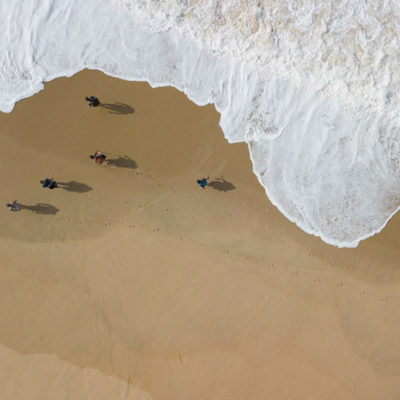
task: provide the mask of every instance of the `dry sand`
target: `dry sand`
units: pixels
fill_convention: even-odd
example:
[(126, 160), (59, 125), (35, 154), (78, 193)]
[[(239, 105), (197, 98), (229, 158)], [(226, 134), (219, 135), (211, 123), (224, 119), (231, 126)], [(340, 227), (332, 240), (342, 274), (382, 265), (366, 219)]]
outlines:
[[(93, 71), (85, 71), (75, 76), (52, 81), (42, 92), (17, 104), (13, 113), (0, 115), (0, 152), (1, 204), (16, 199), (28, 207), (15, 214), (2, 205), (0, 232), (0, 400), (133, 399), (175, 400), (290, 399), (363, 399), (400, 399), (400, 216), (396, 216), (382, 233), (362, 243), (357, 249), (336, 249), (302, 232), (272, 207), (252, 172), (246, 144), (227, 144), (218, 125), (219, 116), (212, 106), (198, 107), (173, 88), (152, 89), (145, 83), (124, 82)], [(89, 109), (83, 97), (92, 93), (116, 109), (112, 113), (108, 108)], [(97, 166), (87, 157), (97, 149), (108, 153), (113, 165)], [(42, 190), (38, 180), (52, 176), (71, 189)], [(213, 185), (202, 191), (194, 182), (201, 175), (210, 175)]]

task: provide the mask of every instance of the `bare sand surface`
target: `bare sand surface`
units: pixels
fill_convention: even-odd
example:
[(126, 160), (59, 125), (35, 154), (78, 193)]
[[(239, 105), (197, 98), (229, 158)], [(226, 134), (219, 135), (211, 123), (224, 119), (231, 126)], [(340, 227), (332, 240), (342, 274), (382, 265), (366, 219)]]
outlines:
[[(223, 399), (341, 399), (400, 399), (400, 215), (392, 219), (382, 233), (361, 243), (358, 249), (338, 249), (300, 231), (271, 205), (253, 173), (245, 144), (227, 144), (218, 125), (219, 115), (212, 106), (198, 107), (173, 88), (151, 89), (147, 83), (124, 82), (93, 71), (85, 71), (71, 78), (62, 78), (47, 84), (43, 92), (18, 103), (12, 113), (0, 115), (0, 177), (2, 182), (0, 217), (0, 396), (1, 400), (134, 399), (174, 400)], [(107, 152), (111, 165), (97, 166), (88, 158), (96, 150)], [(107, 106), (90, 110), (82, 97), (94, 94)], [(65, 188), (43, 189), (38, 180), (53, 176)], [(27, 207), (16, 213), (10, 212), (3, 204), (16, 199)], [(202, 175), (210, 176), (211, 185), (202, 191), (194, 181)]]

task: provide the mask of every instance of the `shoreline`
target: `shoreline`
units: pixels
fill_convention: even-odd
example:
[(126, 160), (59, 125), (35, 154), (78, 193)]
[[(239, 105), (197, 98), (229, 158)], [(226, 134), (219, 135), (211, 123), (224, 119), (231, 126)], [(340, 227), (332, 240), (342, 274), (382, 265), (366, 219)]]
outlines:
[[(138, 80), (145, 79), (155, 85), (169, 85), (182, 89), (199, 104), (213, 103), (221, 113), (221, 125), (230, 142), (252, 141), (260, 154), (253, 168), (261, 176), (268, 169), (262, 180), (271, 198), (289, 218), (308, 232), (319, 234), (331, 243), (354, 245), (359, 239), (375, 232), (385, 225), (389, 216), (399, 205), (398, 176), (397, 166), (390, 161), (397, 158), (396, 138), (391, 135), (394, 126), (398, 126), (396, 90), (372, 78), (376, 73), (372, 63), (366, 60), (364, 74), (357, 73), (345, 63), (333, 61), (344, 54), (322, 57), (322, 64), (314, 62), (314, 56), (306, 64), (303, 51), (307, 47), (306, 54), (325, 53), (325, 41), (319, 42), (319, 34), (311, 41), (297, 42), (293, 49), (287, 33), (297, 36), (298, 30), (282, 30), (279, 43), (287, 43), (278, 51), (275, 42), (277, 31), (264, 30), (265, 36), (243, 34), (240, 20), (233, 19), (223, 31), (206, 29), (203, 36), (194, 34), (210, 18), (219, 17), (204, 5), (195, 8), (209, 11), (194, 25), (191, 17), (179, 16), (179, 24), (160, 13), (160, 5), (143, 8), (132, 3), (132, 8), (103, 1), (70, 1), (67, 9), (60, 0), (53, 0), (52, 6), (36, 7), (36, 0), (28, 1), (23, 13), (11, 7), (4, 11), (4, 29), (13, 45), (2, 47), (5, 61), (2, 90), (2, 108), (8, 109), (14, 99), (62, 73), (69, 75), (87, 67), (100, 69), (114, 76)], [(277, 3), (270, 21), (287, 20), (286, 12)], [(303, 32), (313, 36), (321, 27), (310, 22), (309, 29)], [(392, 43), (391, 31), (383, 28), (381, 39)], [(320, 9), (325, 17), (336, 16), (331, 6)], [(344, 49), (348, 61), (355, 60), (351, 46)], [(396, 70), (397, 63), (389, 57), (385, 60), (389, 69)], [(162, 20), (145, 17), (152, 9)], [(241, 44), (232, 39), (233, 32), (243, 38)], [(41, 38), (57, 37), (57, 47), (50, 41)], [(376, 22), (384, 27), (389, 21), (378, 18)], [(262, 141), (266, 134), (273, 136), (274, 141)], [(176, 4), (170, 11), (179, 11), (184, 6)], [(98, 21), (88, 30), (87, 20)], [(237, 45), (248, 44), (238, 54)], [(104, 31), (102, 21), (107, 21), (108, 29)], [(348, 163), (357, 156), (359, 163)], [(338, 37), (328, 35), (335, 43)], [(380, 133), (384, 132), (383, 141), (379, 140)], [(245, 9), (249, 16), (253, 11)], [(338, 21), (345, 21), (338, 15)], [(184, 35), (182, 29), (188, 29)]]
[[(301, 231), (269, 202), (253, 171), (245, 143), (228, 144), (218, 124), (220, 118), (213, 106), (197, 107), (173, 87), (153, 89), (145, 83), (127, 82), (106, 76), (97, 71), (84, 71), (70, 78), (61, 78), (45, 85), (44, 91), (17, 104), (11, 115), (0, 114), (0, 174), (5, 190), (0, 194), (3, 204), (16, 199), (31, 206), (39, 203), (50, 204), (59, 210), (53, 215), (43, 215), (26, 210), (13, 214), (3, 206), (0, 233), (0, 249), (3, 259), (0, 265), (0, 318), (4, 327), (0, 332), (0, 356), (7, 364), (7, 371), (0, 372), (0, 393), (7, 400), (21, 392), (20, 399), (67, 398), (69, 382), (76, 382), (76, 396), (83, 399), (90, 388), (102, 397), (159, 399), (242, 398), (286, 398), (295, 393), (309, 399), (391, 399), (400, 393), (399, 374), (400, 288), (400, 215), (396, 215), (382, 232), (352, 249), (337, 249)], [(38, 181), (48, 176), (63, 182), (78, 182), (85, 191), (41, 189)], [(126, 114), (112, 114), (109, 109), (88, 109), (83, 96), (93, 94), (106, 104), (122, 104)], [(98, 167), (87, 157), (97, 149), (109, 153), (115, 165)], [(210, 175), (214, 185), (202, 190), (196, 184), (197, 177)], [(36, 366), (43, 372), (44, 380), (34, 379)], [(50, 373), (55, 367), (57, 380)]]

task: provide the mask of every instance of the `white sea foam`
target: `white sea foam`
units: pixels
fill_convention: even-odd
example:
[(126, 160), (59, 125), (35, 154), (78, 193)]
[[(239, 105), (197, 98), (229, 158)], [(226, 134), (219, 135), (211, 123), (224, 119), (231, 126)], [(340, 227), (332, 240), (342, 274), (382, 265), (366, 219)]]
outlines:
[(354, 247), (361, 240), (381, 230), (400, 205), (400, 119), (398, 111), (400, 99), (399, 7), (390, 0), (326, 0), (270, 0), (20, 0), (0, 3), (0, 109), (9, 112), (16, 101), (40, 90), (44, 82), (59, 76), (69, 76), (85, 68), (99, 69), (111, 75), (130, 80), (146, 80), (154, 86), (172, 85), (183, 91), (198, 104), (214, 103), (221, 114), (221, 126), (227, 139), (232, 142), (248, 142), (255, 172), (272, 202), (289, 218), (307, 232), (317, 235), (327, 242), (339, 246)]

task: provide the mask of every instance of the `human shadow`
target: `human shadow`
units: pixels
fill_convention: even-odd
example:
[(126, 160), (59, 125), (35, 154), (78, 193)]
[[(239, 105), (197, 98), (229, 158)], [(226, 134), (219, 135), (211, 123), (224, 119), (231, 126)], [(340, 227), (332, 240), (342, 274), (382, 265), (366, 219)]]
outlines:
[(102, 103), (98, 106), (106, 109), (110, 112), (109, 113), (122, 115), (123, 114), (133, 114), (135, 110), (134, 109), (134, 108), (127, 104), (118, 102), (114, 102), (116, 103)]
[(213, 181), (208, 184), (211, 187), (216, 190), (225, 192), (233, 190), (236, 188), (231, 182), (225, 180), (225, 178), (221, 177), (222, 178), (217, 178)]
[(90, 186), (84, 183), (79, 182), (75, 181), (71, 181), (67, 182), (57, 182), (58, 187), (67, 191), (81, 193), (85, 193), (91, 191), (92, 189)]
[(107, 159), (107, 164), (113, 166), (120, 168), (132, 169), (136, 169), (137, 167), (137, 163), (132, 159), (128, 156), (118, 156), (118, 158), (111, 159)]
[(45, 203), (38, 203), (35, 205), (30, 206), (26, 205), (21, 205), (21, 209), (26, 209), (35, 213), (37, 214), (56, 215), (59, 210), (58, 208), (52, 205)]

